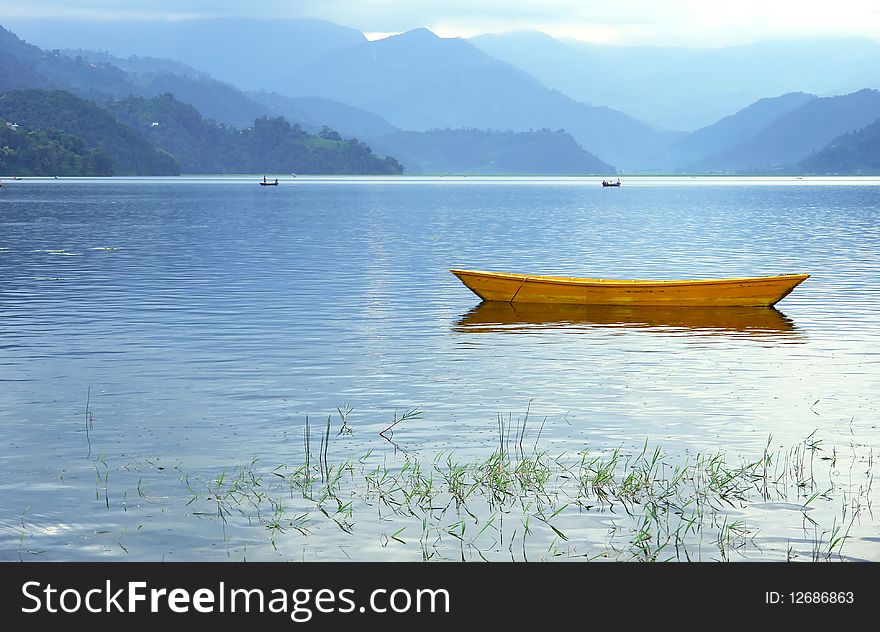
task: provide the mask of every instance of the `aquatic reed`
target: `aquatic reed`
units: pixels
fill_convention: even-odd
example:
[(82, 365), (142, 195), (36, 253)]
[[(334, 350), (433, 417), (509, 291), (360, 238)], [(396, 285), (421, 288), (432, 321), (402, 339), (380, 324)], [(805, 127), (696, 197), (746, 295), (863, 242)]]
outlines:
[[(319, 464), (313, 464), (307, 421), (303, 463), (273, 467), (269, 482), (257, 470), (258, 459), (208, 483), (207, 498), (217, 503), (214, 515), (225, 523), (233, 516), (239, 525), (261, 525), (270, 531), (269, 545), (280, 551), (279, 538), (306, 537), (332, 523), (348, 537), (359, 538), (359, 525), (372, 534), (378, 527), (380, 547), (407, 546), (414, 541), (401, 535), (416, 530), (421, 559), (496, 559), (502, 553), (513, 559), (552, 559), (558, 557), (652, 561), (748, 558), (760, 555), (768, 545), (760, 540), (761, 530), (747, 520), (749, 506), (770, 500), (795, 503), (804, 517), (804, 532), (812, 547), (810, 559), (843, 559), (843, 549), (859, 514), (852, 506), (868, 502), (872, 475), (853, 490), (826, 489), (817, 479), (819, 455), (827, 451), (814, 432), (788, 450), (770, 452), (771, 438), (758, 459), (734, 460), (724, 453), (699, 453), (678, 460), (645, 441), (638, 452), (628, 453), (622, 446), (599, 454), (588, 450), (552, 455), (536, 441), (526, 441), (531, 429), (527, 415), (519, 419), (497, 416), (497, 447), (487, 456), (463, 461), (447, 451), (430, 457), (369, 452), (332, 465), (330, 457), (331, 427), (330, 418), (319, 436)], [(827, 502), (844, 497), (841, 513), (828, 528), (817, 524), (808, 514), (814, 504)], [(419, 411), (407, 411), (379, 433), (389, 439), (400, 422), (417, 418)], [(349, 408), (338, 409), (343, 428), (348, 424)], [(798, 555), (790, 545), (781, 555), (790, 560)], [(197, 503), (203, 495), (195, 493), (191, 502)]]

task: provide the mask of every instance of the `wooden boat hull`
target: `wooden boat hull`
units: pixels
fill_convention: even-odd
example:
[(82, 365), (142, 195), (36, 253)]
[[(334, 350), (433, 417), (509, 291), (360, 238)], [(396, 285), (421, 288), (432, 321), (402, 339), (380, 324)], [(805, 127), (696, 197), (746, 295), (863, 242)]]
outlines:
[(768, 307), (776, 304), (811, 275), (797, 274), (747, 278), (680, 280), (615, 280), (529, 275), (453, 269), (452, 273), (466, 286), (483, 300), (516, 303), (539, 303), (593, 305), (631, 305)]

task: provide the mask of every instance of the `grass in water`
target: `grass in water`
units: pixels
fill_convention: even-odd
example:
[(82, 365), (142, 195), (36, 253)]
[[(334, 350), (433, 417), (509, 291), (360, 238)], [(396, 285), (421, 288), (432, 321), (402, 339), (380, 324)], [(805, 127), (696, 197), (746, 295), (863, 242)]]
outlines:
[[(220, 520), (227, 543), (229, 529), (261, 527), (274, 551), (302, 550), (310, 536), (330, 527), (350, 545), (361, 537), (377, 542), (383, 550), (419, 548), (421, 559), (590, 559), (656, 561), (728, 560), (758, 558), (775, 551), (777, 559), (841, 560), (853, 526), (870, 513), (873, 455), (853, 454), (853, 461), (867, 466), (865, 481), (838, 486), (830, 475), (822, 479), (821, 462), (834, 469), (839, 455), (823, 446), (813, 433), (789, 450), (770, 451), (772, 436), (760, 456), (752, 460), (732, 459), (721, 451), (675, 458), (647, 442), (630, 454), (620, 447), (609, 451), (552, 454), (539, 443), (543, 427), (529, 426), (529, 413), (519, 419), (498, 417), (498, 444), (489, 456), (462, 460), (450, 451), (427, 457), (396, 451), (392, 454), (369, 452), (332, 462), (331, 440), (350, 433), (349, 406), (338, 409), (344, 431), (333, 433), (330, 418), (320, 432), (316, 464), (308, 418), (305, 425), (302, 462), (264, 467), (258, 458), (207, 480), (184, 474), (195, 515)], [(749, 521), (750, 509), (775, 502), (803, 515), (802, 546), (762, 539), (759, 527)], [(816, 503), (842, 502), (830, 526), (822, 526), (810, 515)], [(379, 434), (389, 440), (400, 423), (420, 417), (420, 411), (411, 410), (398, 417)]]

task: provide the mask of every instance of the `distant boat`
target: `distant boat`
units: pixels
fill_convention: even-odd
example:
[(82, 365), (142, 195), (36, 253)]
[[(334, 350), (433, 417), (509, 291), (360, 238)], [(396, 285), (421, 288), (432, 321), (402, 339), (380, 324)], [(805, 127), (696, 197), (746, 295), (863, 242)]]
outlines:
[(810, 274), (793, 274), (758, 277), (690, 280), (619, 280), (531, 275), (452, 269), (452, 273), (466, 286), (484, 301), (499, 301), (513, 303), (541, 303), (595, 305), (625, 305), (706, 306), (718, 307), (729, 306), (772, 306), (789, 294), (795, 287), (808, 278)]
[(617, 178), (619, 179), (615, 182), (608, 180), (603, 180), (602, 185), (604, 187), (619, 187), (621, 186), (621, 182), (619, 178)]
[(261, 186), (277, 186), (279, 183), (277, 177), (273, 182), (267, 181), (267, 179), (265, 175), (263, 179), (260, 183)]

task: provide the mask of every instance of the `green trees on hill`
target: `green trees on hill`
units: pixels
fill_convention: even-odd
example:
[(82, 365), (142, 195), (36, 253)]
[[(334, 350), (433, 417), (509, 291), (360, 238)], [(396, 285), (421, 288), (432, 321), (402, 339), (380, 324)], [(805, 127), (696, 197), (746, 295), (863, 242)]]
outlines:
[(290, 172), (306, 174), (401, 174), (403, 166), (393, 157), (381, 158), (373, 154), (371, 148), (356, 139), (345, 140), (335, 131), (325, 127), (317, 136), (307, 133), (298, 124), (291, 124), (283, 118), (259, 117), (250, 128), (240, 130), (203, 119), (195, 108), (178, 100), (168, 93), (151, 99), (133, 96), (108, 104), (108, 109), (119, 121), (139, 132), (154, 146), (175, 157), (180, 162), (183, 173), (245, 173)]
[(307, 174), (401, 174), (403, 166), (393, 157), (380, 158), (365, 144), (355, 139), (346, 140), (328, 127), (315, 136), (281, 118), (258, 118), (250, 128), (240, 130), (204, 119), (193, 106), (179, 101), (169, 94), (149, 99), (133, 96), (108, 104), (107, 109), (63, 91), (25, 90), (0, 93), (0, 117), (18, 126), (16, 130), (3, 125), (1, 174), (46, 175), (177, 175), (182, 170), (189, 173), (244, 173), (293, 172)]
[(820, 151), (813, 154), (797, 166), (805, 173), (824, 174), (849, 174), (880, 175), (880, 119), (861, 129), (839, 136)]
[(43, 131), (23, 131), (12, 129), (6, 125), (7, 121), (0, 119), (0, 174), (7, 175), (34, 176), (108, 176), (113, 174), (113, 164), (111, 159), (103, 150), (87, 149), (82, 139), (69, 134), (53, 130)]
[(0, 116), (28, 131), (55, 130), (80, 138), (87, 150), (100, 150), (112, 160), (112, 175), (175, 175), (179, 173), (179, 167), (171, 156), (155, 149), (143, 138), (133, 130), (119, 123), (105, 110), (93, 103), (65, 91), (24, 90), (0, 93)]

